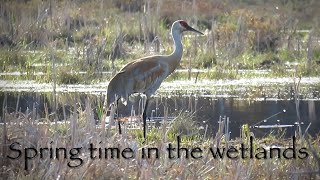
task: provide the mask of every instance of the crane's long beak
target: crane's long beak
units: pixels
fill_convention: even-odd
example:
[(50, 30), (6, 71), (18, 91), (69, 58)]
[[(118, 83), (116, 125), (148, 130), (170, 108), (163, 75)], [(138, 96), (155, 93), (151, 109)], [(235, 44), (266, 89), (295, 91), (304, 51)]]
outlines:
[(199, 34), (204, 35), (203, 33), (189, 26), (186, 27), (187, 31), (190, 31), (195, 32)]

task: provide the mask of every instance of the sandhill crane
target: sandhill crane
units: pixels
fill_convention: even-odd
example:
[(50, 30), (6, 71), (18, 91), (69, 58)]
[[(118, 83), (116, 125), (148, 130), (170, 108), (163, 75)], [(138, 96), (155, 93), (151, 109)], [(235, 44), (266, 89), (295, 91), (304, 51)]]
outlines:
[[(180, 62), (183, 52), (183, 48), (181, 40), (183, 32), (190, 31), (198, 33), (203, 35), (204, 34), (189, 26), (186, 22), (182, 20), (178, 20), (173, 23), (171, 29), (171, 33), (174, 43), (175, 50), (169, 55), (158, 55), (150, 56), (135, 60), (125, 65), (110, 81), (108, 86), (106, 100), (104, 106), (110, 108), (116, 101), (117, 105), (120, 99), (124, 102), (126, 102), (131, 94), (137, 93), (141, 93), (146, 95), (146, 99), (143, 112), (143, 117), (144, 129), (143, 133), (144, 137), (144, 143), (146, 140), (146, 113), (148, 105), (149, 97), (159, 88), (162, 81), (174, 71), (178, 66)], [(120, 123), (119, 125), (119, 132), (121, 133)]]

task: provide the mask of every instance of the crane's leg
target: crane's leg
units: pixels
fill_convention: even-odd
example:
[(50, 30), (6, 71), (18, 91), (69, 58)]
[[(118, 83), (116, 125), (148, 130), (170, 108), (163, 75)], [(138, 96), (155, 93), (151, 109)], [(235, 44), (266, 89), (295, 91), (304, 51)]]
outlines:
[(117, 103), (116, 109), (117, 111), (117, 120), (118, 124), (119, 134), (122, 134), (121, 129), (121, 123), (119, 118), (119, 114), (118, 107), (120, 98), (119, 100), (118, 98)]
[(143, 129), (144, 141), (145, 144), (146, 140), (146, 129), (147, 131), (146, 127), (147, 127), (146, 121), (147, 115), (146, 114), (149, 101), (149, 99), (150, 98), (146, 97), (146, 101), (143, 114), (143, 127), (144, 125)]

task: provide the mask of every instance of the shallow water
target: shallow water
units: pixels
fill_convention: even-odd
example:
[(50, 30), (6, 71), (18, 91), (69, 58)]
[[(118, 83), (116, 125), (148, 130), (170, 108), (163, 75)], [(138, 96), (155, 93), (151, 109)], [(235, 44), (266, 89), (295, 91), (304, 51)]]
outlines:
[[(169, 94), (182, 95), (197, 94), (202, 96), (205, 95), (210, 95), (222, 97), (256, 98), (268, 98), (287, 99), (291, 99), (292, 97), (294, 86), (294, 81), (292, 77), (272, 78), (258, 77), (260, 78), (246, 78), (231, 80), (203, 80), (195, 82), (195, 79), (188, 80), (163, 82), (157, 92), (159, 94)], [(40, 83), (30, 80), (0, 80), (0, 91), (15, 92), (53, 92), (53, 83)], [(109, 82), (100, 82), (102, 83), (90, 84), (56, 85), (56, 92), (78, 92), (90, 94), (105, 94)], [(320, 99), (320, 77), (303, 77), (300, 82), (300, 96), (304, 99)]]
[[(194, 113), (194, 117), (200, 125), (204, 127), (208, 125), (209, 135), (215, 135), (218, 129), (219, 116), (225, 116), (230, 118), (230, 130), (232, 138), (240, 136), (240, 127), (245, 124), (252, 126), (266, 118), (276, 115), (258, 125), (292, 125), (297, 122), (296, 107), (294, 100), (260, 99), (246, 99), (235, 97), (217, 97), (210, 95), (192, 95), (160, 95), (153, 97), (150, 101), (148, 111), (148, 116), (159, 117), (163, 117), (164, 106), (168, 107), (169, 116), (175, 116), (182, 112), (190, 112)], [(18, 111), (25, 112), (29, 109), (29, 113), (34, 108), (36, 113), (34, 119), (39, 119), (44, 116), (44, 108), (47, 103), (49, 110), (49, 114), (52, 109), (52, 98), (51, 93), (41, 93), (37, 92), (29, 93), (6, 92), (7, 98), (7, 112), (15, 112), (18, 106)], [(91, 103), (91, 107), (95, 113), (98, 105), (103, 103), (104, 95), (99, 95), (83, 93), (71, 93), (57, 93), (57, 110), (59, 119), (64, 120), (63, 107), (66, 111), (66, 116), (71, 113), (73, 107), (85, 107), (85, 102), (88, 98)], [(320, 100), (301, 100), (299, 108), (302, 122), (304, 123), (303, 130), (311, 123), (312, 123), (308, 131), (311, 135), (315, 135), (320, 132)], [(119, 116), (130, 116), (132, 108), (137, 115), (139, 111), (139, 103), (141, 103), (141, 98), (138, 96), (133, 98), (133, 102), (129, 101), (127, 106), (119, 105)], [(277, 135), (281, 129), (251, 129), (254, 134), (259, 137), (267, 135), (272, 131)], [(282, 128), (282, 130), (287, 130), (286, 136), (289, 137), (293, 135), (297, 126), (289, 128)], [(4, 91), (0, 95), (0, 102), (4, 102)], [(98, 120), (96, 112), (94, 118)], [(286, 112), (282, 113), (285, 108)], [(3, 113), (0, 112), (1, 118)]]

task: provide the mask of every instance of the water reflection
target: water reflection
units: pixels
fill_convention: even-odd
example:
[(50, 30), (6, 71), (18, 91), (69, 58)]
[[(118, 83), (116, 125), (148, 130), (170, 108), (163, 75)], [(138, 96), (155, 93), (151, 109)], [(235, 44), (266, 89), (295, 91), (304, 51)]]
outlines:
[[(151, 99), (148, 110), (148, 114), (154, 117), (163, 117), (164, 107), (168, 106), (169, 116), (173, 116), (177, 115), (181, 112), (189, 112), (193, 113), (195, 117), (200, 124), (207, 123), (208, 125), (209, 134), (213, 135), (217, 132), (219, 116), (227, 116), (230, 120), (230, 130), (232, 138), (240, 136), (240, 127), (245, 124), (253, 125), (275, 114), (279, 114), (258, 125), (272, 125), (277, 124), (290, 125), (297, 122), (296, 106), (294, 100), (258, 100), (242, 99), (230, 97), (204, 97), (193, 95), (187, 96), (156, 96)], [(18, 111), (25, 112), (33, 109), (36, 113), (33, 118), (38, 119), (44, 116), (46, 106), (50, 112), (52, 108), (51, 94), (37, 93), (16, 93), (7, 93), (7, 99), (6, 108), (8, 112), (13, 112)], [(103, 104), (104, 96), (90, 95), (79, 93), (59, 93), (57, 96), (57, 110), (59, 119), (63, 120), (70, 112), (74, 112), (74, 108), (81, 107), (84, 109), (86, 99), (91, 101), (91, 105), (95, 113), (100, 103)], [(300, 100), (300, 114), (302, 122), (304, 122), (306, 128), (309, 123), (313, 123), (308, 131), (312, 136), (320, 132), (320, 101), (314, 100)], [(119, 112), (120, 116), (129, 116), (132, 112), (132, 107), (136, 114), (140, 113), (139, 103), (141, 108), (141, 98), (138, 96), (133, 99), (135, 102), (129, 102), (127, 106), (119, 105)], [(256, 136), (260, 137), (269, 133), (271, 129), (252, 129)], [(286, 136), (293, 136), (295, 128), (288, 128)], [(0, 93), (0, 102), (4, 102), (4, 93)], [(285, 109), (286, 113), (279, 113)], [(3, 116), (1, 110), (0, 115)], [(97, 120), (97, 113), (95, 117)]]

